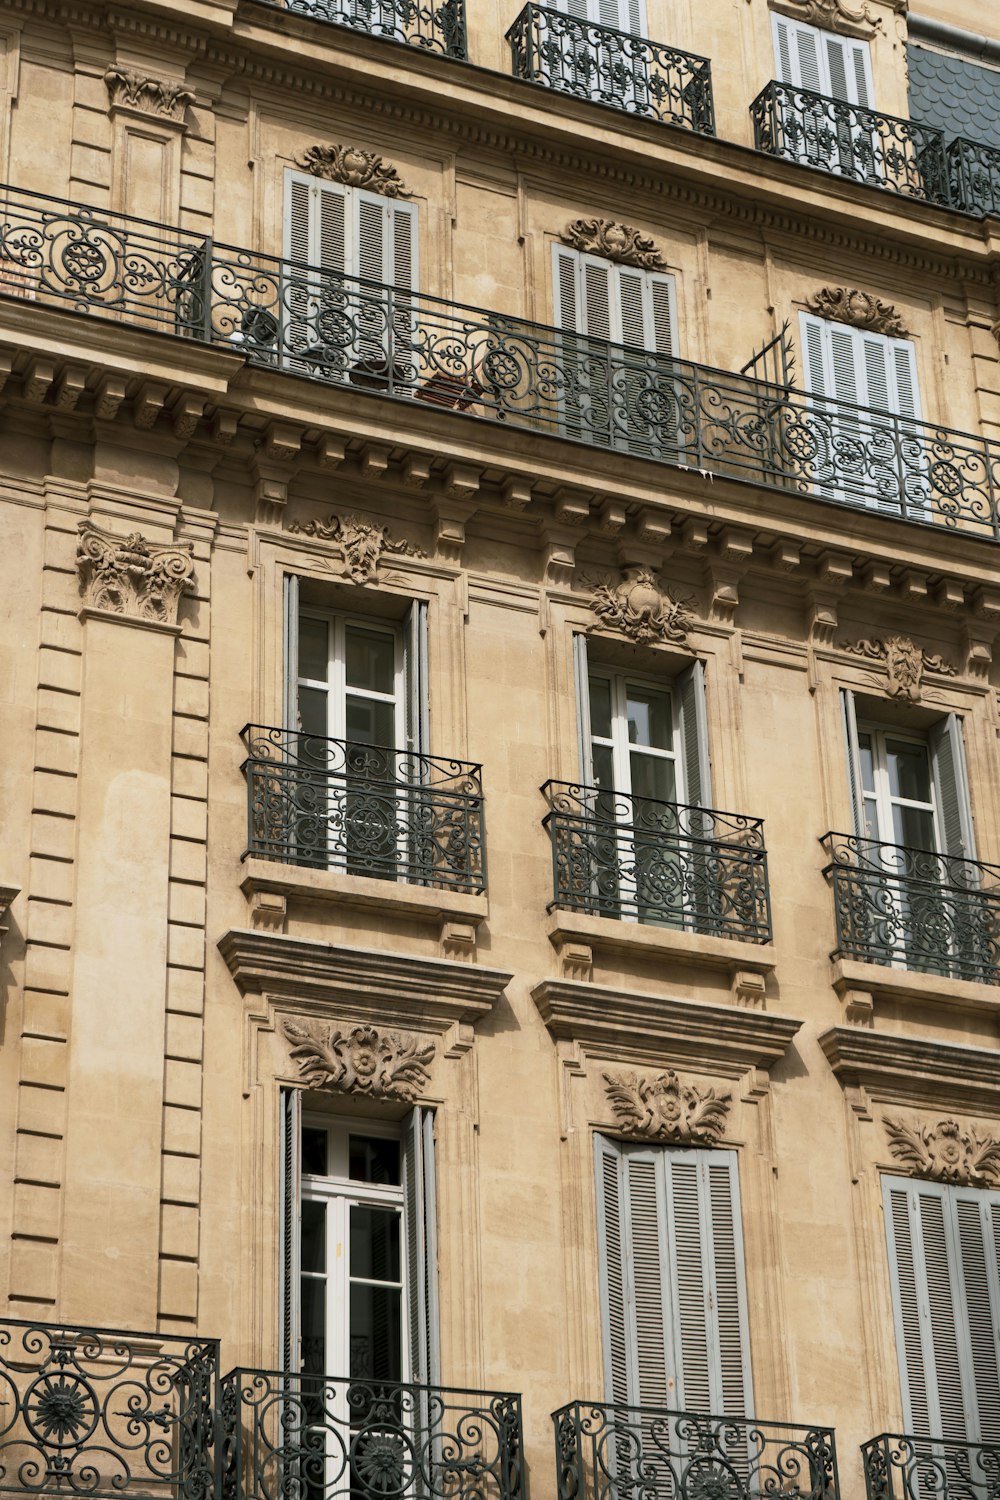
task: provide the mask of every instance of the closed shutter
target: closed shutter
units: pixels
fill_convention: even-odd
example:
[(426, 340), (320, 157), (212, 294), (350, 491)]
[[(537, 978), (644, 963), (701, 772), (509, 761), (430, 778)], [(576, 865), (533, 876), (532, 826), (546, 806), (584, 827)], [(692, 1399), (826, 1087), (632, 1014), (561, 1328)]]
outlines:
[(279, 1191), (279, 1354), (282, 1370), (294, 1372), (300, 1368), (300, 1285), (301, 1149), (301, 1091), (283, 1088), (280, 1092), (281, 1172)]
[(872, 108), (874, 96), (869, 45), (865, 42), (842, 37), (828, 31), (772, 13), (772, 22), (777, 81), (863, 107)]
[(851, 802), (853, 833), (858, 837), (865, 837), (866, 827), (860, 749), (854, 695), (851, 691), (841, 689), (841, 706), (848, 780)]
[(960, 716), (950, 714), (933, 726), (930, 732), (932, 771), (943, 853), (953, 857), (975, 860), (975, 843)]
[(772, 13), (773, 35), (777, 80), (792, 87), (801, 88), (820, 93), (828, 92), (823, 86), (826, 81), (820, 45), (820, 34), (817, 29)]
[(428, 607), (426, 601), (413, 601), (407, 616), (404, 646), (404, 665), (406, 689), (406, 744), (408, 750), (421, 754), (429, 754)]
[(711, 772), (707, 720), (704, 667), (702, 661), (697, 661), (676, 679), (675, 694), (679, 715), (684, 777), (683, 798), (678, 798), (689, 804), (712, 807)]
[(417, 1383), (439, 1384), (440, 1378), (438, 1282), (437, 1277), (436, 1192), (433, 1112), (416, 1107), (404, 1122), (402, 1170), (406, 1235), (409, 1379)]
[(873, 94), (871, 79), (870, 49), (867, 43), (823, 32), (822, 40), (825, 56), (828, 87), (823, 90), (833, 98), (863, 107), (872, 108)]

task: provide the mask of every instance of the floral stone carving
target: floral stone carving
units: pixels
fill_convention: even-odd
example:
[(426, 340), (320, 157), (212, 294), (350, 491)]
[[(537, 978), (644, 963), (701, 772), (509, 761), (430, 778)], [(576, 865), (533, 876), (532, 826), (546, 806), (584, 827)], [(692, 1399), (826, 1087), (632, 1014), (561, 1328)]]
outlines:
[(659, 642), (681, 645), (689, 649), (688, 635), (694, 624), (693, 618), (685, 604), (673, 598), (660, 587), (652, 571), (645, 567), (631, 567), (624, 571), (622, 583), (612, 589), (610, 582), (599, 583), (591, 596), (590, 607), (602, 628), (620, 632), (638, 643)]
[(291, 1044), (290, 1055), (296, 1061), (301, 1079), (310, 1089), (357, 1093), (375, 1099), (411, 1102), (426, 1089), (436, 1045), (411, 1034), (379, 1031), (369, 1026), (357, 1026), (350, 1030), (341, 1030), (334, 1023), (286, 1021), (282, 1023), (283, 1034)]
[(196, 95), (182, 84), (163, 81), (117, 65), (110, 65), (104, 75), (111, 108), (127, 106), (152, 115), (156, 115), (175, 121), (181, 121), (187, 107), (195, 102)]
[(890, 696), (906, 699), (914, 703), (920, 701), (922, 679), (925, 671), (947, 676), (957, 676), (957, 669), (940, 656), (928, 653), (910, 639), (900, 635), (890, 635), (883, 638), (867, 639), (852, 643), (843, 641), (840, 648), (852, 654), (884, 663), (887, 673), (887, 688)]
[(714, 1089), (702, 1090), (682, 1082), (675, 1071), (670, 1070), (650, 1079), (633, 1074), (617, 1075), (607, 1073), (603, 1075), (609, 1101), (614, 1111), (617, 1125), (627, 1134), (647, 1139), (694, 1145), (716, 1145), (724, 1134), (731, 1098), (731, 1094), (718, 1095)]
[(86, 522), (80, 522), (80, 537), (76, 558), (86, 607), (170, 625), (175, 625), (180, 595), (192, 587), (193, 561), (190, 545), (151, 543), (137, 530), (122, 538)]
[(289, 532), (334, 542), (340, 547), (347, 575), (355, 584), (367, 584), (376, 579), (383, 555), (388, 554), (425, 558), (426, 553), (419, 547), (406, 541), (391, 538), (388, 528), (354, 515), (340, 517), (332, 513), (325, 522), (292, 523), (288, 528)]
[(410, 197), (412, 191), (406, 187), (395, 168), (378, 155), (356, 147), (330, 143), (310, 146), (295, 162), (303, 170), (313, 175), (354, 187), (363, 188), (386, 197)]
[(581, 218), (570, 222), (561, 236), (562, 242), (582, 252), (599, 255), (618, 263), (630, 265), (649, 270), (666, 270), (667, 263), (653, 240), (644, 236), (634, 227), (602, 218), (586, 219)]
[[(873, 14), (866, 0), (856, 9), (848, 5), (845, 0), (772, 0), (774, 8), (794, 16), (802, 21), (833, 32), (844, 31), (853, 34), (871, 35), (874, 31), (882, 29), (882, 21)], [(894, 8), (905, 7), (906, 0), (893, 0)]]
[(806, 309), (815, 316), (892, 337), (905, 338), (910, 334), (896, 308), (859, 289), (826, 286), (820, 289), (806, 300)]
[(955, 1119), (945, 1119), (932, 1126), (883, 1116), (892, 1155), (909, 1167), (912, 1175), (944, 1183), (975, 1187), (1000, 1187), (1000, 1138), (982, 1137), (973, 1129), (963, 1130)]

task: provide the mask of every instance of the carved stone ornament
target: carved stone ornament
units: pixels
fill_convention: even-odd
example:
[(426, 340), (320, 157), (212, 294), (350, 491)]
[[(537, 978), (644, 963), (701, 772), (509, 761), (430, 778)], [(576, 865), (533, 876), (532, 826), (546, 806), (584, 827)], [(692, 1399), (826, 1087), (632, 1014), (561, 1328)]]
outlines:
[[(846, 0), (772, 0), (772, 7), (806, 23), (828, 30), (856, 35), (870, 35), (877, 30), (882, 30), (882, 20), (875, 16), (866, 0), (858, 7), (848, 4)], [(905, 11), (906, 0), (893, 0), (894, 9)]]
[(76, 558), (86, 607), (169, 625), (175, 625), (180, 595), (192, 587), (193, 561), (190, 545), (151, 543), (137, 531), (123, 537), (100, 529), (86, 521), (79, 524), (80, 536)]
[(296, 1061), (301, 1079), (311, 1089), (362, 1094), (373, 1099), (412, 1102), (426, 1087), (436, 1046), (412, 1034), (380, 1031), (370, 1026), (357, 1026), (350, 1030), (341, 1030), (334, 1023), (285, 1021), (281, 1024), (283, 1033), (291, 1044), (290, 1055)]
[(907, 637), (899, 635), (890, 635), (880, 639), (868, 639), (855, 642), (841, 642), (841, 649), (851, 654), (884, 663), (887, 671), (887, 687), (889, 695), (916, 703), (920, 701), (922, 679), (925, 671), (945, 676), (957, 676), (957, 669), (938, 655), (929, 654)]
[(689, 649), (688, 635), (694, 624), (693, 617), (685, 604), (673, 598), (660, 587), (653, 572), (647, 567), (637, 566), (624, 569), (623, 581), (614, 588), (609, 582), (598, 583), (592, 595), (589, 606), (597, 617), (598, 625), (591, 626), (590, 630), (601, 628), (620, 632), (638, 643), (660, 642), (679, 645)]
[(892, 1155), (909, 1168), (912, 1175), (944, 1183), (981, 1188), (1000, 1187), (1000, 1138), (979, 1135), (975, 1129), (963, 1130), (955, 1119), (943, 1119), (933, 1126), (883, 1116)]
[(196, 95), (182, 84), (164, 81), (146, 76), (133, 70), (112, 64), (106, 71), (104, 77), (111, 107), (127, 106), (148, 114), (162, 117), (174, 121), (181, 121), (187, 108), (195, 102)]
[(387, 528), (353, 515), (340, 517), (332, 513), (326, 522), (293, 523), (287, 528), (290, 532), (335, 542), (340, 547), (347, 575), (354, 584), (366, 584), (376, 580), (383, 555), (388, 554), (425, 558), (426, 553), (420, 548), (404, 540), (392, 540)]
[(644, 236), (634, 227), (602, 218), (586, 219), (581, 218), (569, 223), (561, 236), (562, 242), (582, 252), (603, 256), (614, 262), (654, 271), (667, 269), (667, 263), (652, 239)]
[(650, 1079), (633, 1074), (603, 1074), (607, 1094), (619, 1128), (628, 1135), (686, 1145), (716, 1145), (724, 1134), (731, 1101), (731, 1094), (718, 1095), (714, 1089), (702, 1090), (682, 1082), (675, 1071), (670, 1070)]
[(862, 290), (828, 286), (820, 289), (806, 300), (806, 309), (815, 316), (895, 338), (907, 338), (909, 333), (895, 307)]
[(332, 144), (317, 144), (308, 148), (296, 161), (296, 165), (310, 174), (353, 187), (362, 188), (386, 197), (399, 198), (411, 196), (411, 190), (406, 187), (396, 170), (380, 156), (357, 147)]

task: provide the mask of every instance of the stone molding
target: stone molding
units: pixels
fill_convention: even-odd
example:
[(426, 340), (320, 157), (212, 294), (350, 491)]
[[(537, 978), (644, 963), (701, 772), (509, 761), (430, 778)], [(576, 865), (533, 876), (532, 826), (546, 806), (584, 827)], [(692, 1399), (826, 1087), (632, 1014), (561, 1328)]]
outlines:
[(652, 238), (642, 235), (637, 228), (604, 218), (579, 218), (568, 224), (560, 236), (562, 243), (581, 252), (601, 256), (613, 262), (653, 271), (664, 271), (668, 269), (666, 261)]
[(105, 72), (104, 81), (108, 91), (110, 109), (127, 108), (176, 123), (182, 123), (186, 109), (195, 102), (196, 94), (181, 83), (163, 81), (113, 63)]
[(704, 1146), (716, 1146), (723, 1137), (732, 1100), (730, 1094), (717, 1094), (713, 1088), (703, 1089), (683, 1082), (672, 1068), (651, 1078), (633, 1074), (603, 1074), (606, 1093), (615, 1115), (616, 1127), (624, 1134), (640, 1139), (669, 1142), (673, 1144)]
[(660, 586), (652, 570), (644, 566), (635, 566), (624, 569), (622, 581), (615, 587), (610, 579), (595, 583), (588, 605), (598, 621), (588, 628), (588, 634), (601, 629), (622, 634), (638, 644), (656, 643), (678, 645), (690, 651), (688, 636), (695, 623), (687, 602), (676, 599)]
[(820, 1035), (819, 1042), (835, 1075), (844, 1087), (864, 1090), (869, 1096), (888, 1103), (910, 1105), (915, 1103), (945, 1109), (980, 1111), (1000, 1117), (1000, 1050), (972, 1047), (851, 1026), (833, 1027)]
[(935, 1125), (883, 1116), (891, 1154), (909, 1169), (912, 1176), (942, 1183), (981, 1188), (1000, 1187), (1000, 1137), (982, 1136), (973, 1128), (964, 1130), (955, 1119), (942, 1119)]
[(895, 307), (862, 290), (843, 287), (825, 286), (806, 299), (805, 306), (809, 313), (826, 320), (838, 322), (895, 338), (908, 338), (910, 334)]
[(137, 530), (123, 537), (99, 528), (88, 520), (79, 523), (80, 538), (76, 557), (84, 608), (171, 626), (176, 625), (180, 595), (193, 587), (193, 565), (192, 544), (162, 544), (150, 542)]
[(346, 1030), (334, 1023), (293, 1020), (285, 1017), (280, 1028), (290, 1044), (290, 1056), (296, 1063), (303, 1082), (308, 1089), (356, 1094), (379, 1100), (395, 1100), (411, 1103), (426, 1090), (430, 1067), (436, 1051), (435, 1044), (412, 1034), (381, 1030), (369, 1025), (360, 1025)]
[(361, 188), (389, 198), (406, 198), (412, 196), (411, 190), (405, 186), (397, 170), (381, 156), (358, 147), (332, 143), (313, 145), (295, 159), (295, 163), (303, 172), (352, 187)]
[(903, 698), (915, 703), (920, 702), (922, 678), (925, 671), (942, 676), (957, 677), (957, 669), (940, 656), (926, 652), (909, 638), (898, 634), (892, 634), (881, 638), (870, 638), (853, 642), (841, 641), (840, 649), (850, 654), (869, 660), (882, 662), (886, 666), (888, 695), (892, 697)]
[[(848, 5), (845, 0), (769, 0), (772, 9), (811, 25), (843, 34), (866, 38), (883, 29), (881, 20), (873, 14), (866, 0), (856, 9)], [(892, 0), (897, 13), (904, 13), (909, 0)]]
[(395, 540), (390, 536), (389, 529), (355, 515), (338, 516), (332, 513), (325, 522), (316, 520), (303, 523), (293, 522), (287, 527), (290, 533), (333, 542), (339, 547), (347, 576), (352, 583), (363, 585), (377, 583), (380, 566), (384, 555), (404, 555), (417, 558), (426, 558), (426, 551), (405, 540)]
[(802, 1021), (756, 1009), (671, 999), (661, 993), (638, 992), (585, 981), (546, 979), (534, 987), (531, 994), (546, 1026), (555, 1038), (568, 1040), (605, 1057), (739, 1077), (751, 1069), (767, 1070), (785, 1054)]
[(220, 939), (218, 947), (242, 995), (261, 995), (295, 1005), (297, 1013), (314, 1006), (334, 1014), (345, 1024), (377, 1023), (395, 1028), (412, 1026), (442, 1034), (456, 1023), (473, 1025), (492, 1010), (512, 977), (510, 973), (465, 962), (336, 945), (259, 930), (231, 929)]

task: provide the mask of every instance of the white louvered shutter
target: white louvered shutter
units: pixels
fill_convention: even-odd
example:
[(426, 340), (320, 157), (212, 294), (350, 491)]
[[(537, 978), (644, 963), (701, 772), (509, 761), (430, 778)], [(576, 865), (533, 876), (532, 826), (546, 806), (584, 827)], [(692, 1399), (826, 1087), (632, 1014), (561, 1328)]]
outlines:
[(589, 674), (587, 639), (583, 633), (573, 635), (573, 657), (578, 739), (579, 763), (578, 773), (582, 782), (588, 786), (593, 784), (593, 759), (591, 731)]
[(772, 12), (772, 24), (777, 80), (793, 87), (824, 93), (825, 76), (818, 29), (808, 26)]
[(299, 622), (299, 577), (286, 573), (283, 584), (283, 699), (284, 727), (289, 730), (296, 730), (299, 726), (298, 692)]
[(669, 1318), (667, 1301), (669, 1265), (666, 1229), (667, 1223), (661, 1153), (654, 1148), (629, 1148), (625, 1156), (625, 1202), (629, 1249), (626, 1267), (626, 1287), (633, 1314), (631, 1329), (633, 1405), (674, 1406), (676, 1359), (669, 1350)]
[(1000, 1195), (970, 1190), (953, 1189), (951, 1195), (957, 1232), (964, 1305), (968, 1316), (968, 1367), (972, 1373), (974, 1410), (968, 1412), (970, 1434), (977, 1442), (1000, 1443)]
[(975, 842), (971, 811), (971, 803), (964, 751), (961, 718), (951, 713), (933, 726), (929, 735), (933, 778), (943, 852), (949, 856), (975, 860)]
[(624, 1147), (597, 1135), (595, 1139), (600, 1288), (604, 1342), (605, 1385), (608, 1399), (628, 1403), (633, 1385), (630, 1379), (632, 1308), (626, 1306), (625, 1278), (629, 1247), (624, 1204)]
[(705, 807), (712, 807), (711, 775), (706, 706), (704, 664), (697, 661), (676, 679), (675, 692), (679, 713), (684, 776), (683, 801)]
[(827, 87), (822, 90), (833, 98), (863, 107), (872, 107), (873, 95), (869, 46), (865, 43), (826, 32), (822, 32), (822, 50), (825, 55)]
[(422, 754), (429, 753), (429, 675), (428, 652), (428, 609), (426, 601), (413, 601), (407, 616), (404, 643), (404, 662), (406, 693), (406, 743), (409, 750)]

